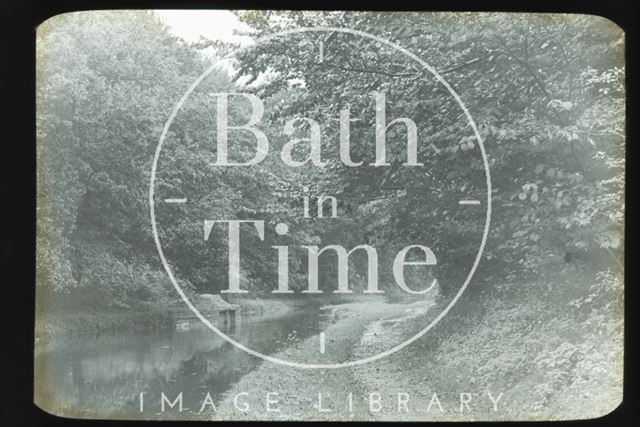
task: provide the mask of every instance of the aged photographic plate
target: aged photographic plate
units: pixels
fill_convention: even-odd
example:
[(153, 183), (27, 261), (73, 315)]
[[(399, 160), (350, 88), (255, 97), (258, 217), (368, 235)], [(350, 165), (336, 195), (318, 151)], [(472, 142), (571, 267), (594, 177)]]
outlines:
[(37, 290), (34, 401), (42, 410), (65, 417), (101, 419), (439, 421), (594, 419), (611, 412), (622, 402), (625, 149), (624, 31), (606, 18), (577, 14), (133, 10), (76, 12), (51, 17), (37, 28)]

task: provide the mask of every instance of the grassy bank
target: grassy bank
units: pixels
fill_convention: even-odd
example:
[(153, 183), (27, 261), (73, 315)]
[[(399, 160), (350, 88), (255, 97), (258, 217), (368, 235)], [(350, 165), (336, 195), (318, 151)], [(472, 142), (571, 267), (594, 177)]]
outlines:
[[(148, 302), (126, 308), (103, 306), (98, 305), (99, 300), (75, 301), (57, 299), (38, 310), (36, 318), (36, 339), (38, 343), (48, 346), (56, 341), (56, 337), (71, 337), (85, 335), (94, 335), (124, 331), (147, 331), (171, 329), (175, 327), (175, 313), (183, 313), (186, 317), (192, 314), (182, 301), (176, 301), (168, 306), (158, 306)], [(269, 299), (240, 299), (228, 301), (237, 307), (240, 316), (272, 318), (280, 316), (292, 310), (308, 305), (308, 301), (291, 298), (273, 298)]]
[[(358, 369), (355, 376), (365, 389), (380, 391), (387, 401), (400, 392), (428, 399), (435, 391), (443, 402), (443, 411), (432, 411), (427, 420), (467, 420), (471, 417), (498, 420), (582, 419), (602, 416), (610, 411), (619, 403), (621, 396), (620, 382), (622, 354), (621, 315), (614, 310), (615, 304), (603, 304), (598, 298), (610, 299), (618, 284), (610, 278), (581, 273), (580, 280), (576, 280), (577, 272), (571, 271), (564, 274), (553, 274), (553, 282), (505, 283), (504, 287), (517, 289), (518, 298), (497, 298), (495, 294), (481, 293), (461, 302), (431, 333), (399, 352)], [(372, 347), (389, 346), (384, 340), (390, 336), (410, 337), (434, 315), (428, 314), (421, 319), (408, 318), (402, 321), (383, 325), (387, 332), (362, 340), (355, 350), (356, 355), (369, 354)], [(463, 392), (472, 394), (471, 411), (460, 411), (459, 396)], [(496, 412), (489, 399), (489, 392), (495, 399), (502, 393), (499, 408)], [(382, 419), (396, 419), (395, 413), (387, 412)]]
[(151, 330), (169, 327), (172, 323), (170, 314), (160, 309), (139, 311), (132, 310), (113, 309), (96, 312), (79, 311), (75, 312), (55, 313), (48, 314), (45, 319), (37, 323), (36, 334), (38, 338), (46, 336), (93, 334), (116, 332), (123, 330)]

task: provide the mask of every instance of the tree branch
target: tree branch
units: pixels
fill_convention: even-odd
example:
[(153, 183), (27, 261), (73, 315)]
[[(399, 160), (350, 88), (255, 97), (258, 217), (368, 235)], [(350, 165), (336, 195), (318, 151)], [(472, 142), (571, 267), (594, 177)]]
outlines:
[(383, 70), (365, 68), (351, 67), (346, 67), (338, 65), (327, 63), (329, 62), (321, 62), (318, 66), (331, 68), (349, 72), (356, 72), (374, 74), (378, 74), (387, 76), (392, 77), (414, 77), (419, 75), (420, 71), (413, 73), (394, 73)]
[[(346, 67), (325, 62), (318, 64), (319, 65), (350, 72), (358, 72), (375, 74), (379, 74), (391, 77), (416, 77), (421, 74), (424, 70), (418, 70), (413, 73), (394, 73), (389, 71), (376, 69), (353, 67), (355, 66)], [(489, 53), (483, 57), (478, 57), (471, 60), (439, 72), (440, 75), (451, 73), (468, 67), (490, 58), (493, 54)]]
[(483, 57), (478, 57), (466, 62), (452, 67), (439, 72), (442, 76), (442, 74), (446, 74), (457, 71), (475, 64), (481, 61), (483, 61), (492, 56), (491, 52)]

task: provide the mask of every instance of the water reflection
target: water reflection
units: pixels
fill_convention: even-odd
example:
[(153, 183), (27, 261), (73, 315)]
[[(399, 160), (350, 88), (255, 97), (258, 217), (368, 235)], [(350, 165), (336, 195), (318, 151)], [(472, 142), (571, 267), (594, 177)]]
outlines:
[[(173, 396), (182, 391), (185, 407), (201, 401), (208, 391), (216, 401), (245, 374), (255, 368), (262, 360), (237, 349), (195, 320), (187, 328), (154, 333), (134, 332), (70, 339), (55, 350), (37, 355), (38, 377), (42, 384), (50, 384), (55, 388), (50, 395), (51, 407), (70, 408), (66, 413), (89, 416), (131, 414), (138, 411), (138, 396), (141, 391), (157, 398), (162, 391), (168, 396)], [(293, 342), (320, 332), (319, 315), (307, 309), (294, 311), (276, 319), (238, 318), (236, 322), (226, 326), (224, 332), (237, 341), (261, 353), (268, 354), (284, 349)]]

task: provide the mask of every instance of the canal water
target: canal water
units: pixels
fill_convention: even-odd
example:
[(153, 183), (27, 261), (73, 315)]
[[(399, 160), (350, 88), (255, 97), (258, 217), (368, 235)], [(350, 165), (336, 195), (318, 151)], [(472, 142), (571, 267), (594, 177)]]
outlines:
[[(139, 393), (145, 393), (156, 398), (163, 391), (171, 400), (182, 391), (185, 407), (201, 403), (208, 391), (216, 402), (225, 398), (224, 393), (244, 375), (257, 367), (263, 361), (236, 348), (208, 329), (196, 319), (186, 328), (152, 332), (131, 331), (97, 336), (68, 338), (53, 350), (37, 354), (38, 378), (44, 384), (50, 384), (54, 387), (47, 403), (48, 408), (59, 408), (59, 412), (84, 417), (97, 417), (120, 414), (130, 416), (139, 410)], [(235, 340), (263, 354), (271, 354), (282, 350), (298, 341), (319, 333), (322, 326), (317, 308), (306, 308), (289, 312), (277, 318), (239, 317), (234, 324), (221, 327), (224, 332)]]

